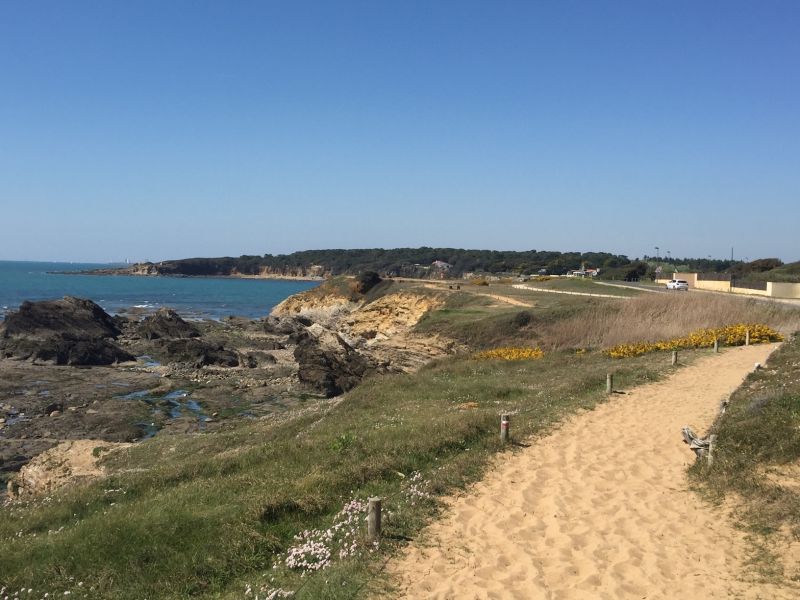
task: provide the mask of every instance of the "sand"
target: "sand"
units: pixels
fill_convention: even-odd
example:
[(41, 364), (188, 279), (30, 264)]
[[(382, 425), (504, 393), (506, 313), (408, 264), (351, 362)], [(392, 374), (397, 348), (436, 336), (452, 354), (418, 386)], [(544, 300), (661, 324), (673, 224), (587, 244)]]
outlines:
[(746, 546), (741, 532), (735, 528), (724, 509), (707, 504), (689, 488), (686, 470), (695, 457), (681, 439), (681, 427), (688, 424), (701, 436), (716, 416), (720, 402), (733, 392), (756, 362), (764, 363), (775, 344), (731, 349), (701, 359), (662, 382), (639, 387), (569, 421), (557, 431), (522, 450), (500, 456), (484, 480), (450, 502), (442, 519), (431, 525), (388, 569), (404, 598), (451, 599), (517, 598), (521, 599), (730, 598), (793, 598), (792, 592), (740, 580), (745, 574)]

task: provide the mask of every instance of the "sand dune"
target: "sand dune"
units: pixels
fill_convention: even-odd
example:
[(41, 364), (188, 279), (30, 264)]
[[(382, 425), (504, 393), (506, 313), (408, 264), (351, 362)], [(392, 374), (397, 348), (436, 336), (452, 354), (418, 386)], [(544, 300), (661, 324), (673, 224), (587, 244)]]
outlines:
[(723, 510), (706, 504), (690, 490), (685, 470), (695, 459), (680, 437), (681, 426), (688, 424), (703, 433), (717, 415), (719, 403), (737, 387), (755, 362), (764, 362), (776, 345), (730, 349), (719, 355), (710, 355), (679, 371), (668, 380), (640, 387), (568, 422), (561, 429), (514, 454), (504, 453), (483, 481), (452, 501), (441, 520), (435, 523), (389, 568), (404, 598), (474, 599), (503, 598), (601, 599), (648, 598), (793, 598), (796, 594), (741, 580), (746, 552), (741, 533), (735, 530)]

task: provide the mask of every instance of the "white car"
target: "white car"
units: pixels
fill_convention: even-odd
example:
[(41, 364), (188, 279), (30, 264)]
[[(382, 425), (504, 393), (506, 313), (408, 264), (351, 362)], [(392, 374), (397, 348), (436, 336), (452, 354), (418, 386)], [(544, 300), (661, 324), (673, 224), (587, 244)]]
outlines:
[(689, 285), (687, 281), (678, 279), (674, 279), (667, 282), (666, 287), (669, 290), (676, 290), (689, 291)]

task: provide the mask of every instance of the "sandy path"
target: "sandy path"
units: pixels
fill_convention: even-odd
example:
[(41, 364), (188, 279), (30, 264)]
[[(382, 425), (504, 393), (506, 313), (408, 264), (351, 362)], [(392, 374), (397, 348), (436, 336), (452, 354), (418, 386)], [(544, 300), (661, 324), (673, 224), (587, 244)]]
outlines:
[(388, 570), (398, 581), (403, 598), (619, 599), (624, 598), (795, 598), (787, 592), (737, 581), (745, 553), (741, 534), (732, 527), (723, 511), (702, 503), (688, 487), (685, 469), (695, 458), (681, 439), (681, 426), (688, 424), (702, 434), (714, 419), (720, 402), (733, 391), (756, 362), (764, 362), (775, 345), (731, 349), (699, 360), (662, 382), (644, 386), (571, 420), (555, 433), (514, 454), (505, 454), (490, 473), (467, 494), (453, 500), (444, 517), (426, 530)]

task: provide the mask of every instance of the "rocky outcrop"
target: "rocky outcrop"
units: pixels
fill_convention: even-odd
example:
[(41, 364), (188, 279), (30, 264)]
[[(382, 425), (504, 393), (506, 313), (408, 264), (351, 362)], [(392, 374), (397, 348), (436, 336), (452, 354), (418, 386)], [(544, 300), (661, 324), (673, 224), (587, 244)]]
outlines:
[(344, 327), (351, 335), (371, 339), (378, 337), (387, 338), (410, 331), (428, 311), (438, 308), (443, 304), (443, 300), (437, 296), (404, 292), (399, 292), (384, 296), (370, 303), (364, 305), (344, 319)]
[(105, 475), (105, 470), (98, 464), (108, 453), (132, 445), (124, 443), (116, 443), (94, 440), (75, 440), (62, 442), (53, 448), (42, 453), (25, 465), (9, 483), (9, 493), (18, 498), (45, 495), (74, 482), (91, 480)]
[(162, 353), (166, 355), (167, 362), (178, 363), (184, 363), (191, 367), (198, 368), (206, 366), (237, 367), (240, 363), (238, 354), (232, 350), (226, 349), (222, 345), (194, 338), (187, 339), (164, 339), (158, 340), (158, 345)]
[(340, 335), (315, 323), (298, 336), (294, 357), (298, 364), (298, 376), (301, 381), (330, 398), (343, 393), (357, 386), (364, 376), (375, 369), (374, 365), (345, 341)]
[(151, 340), (164, 338), (175, 339), (195, 338), (200, 336), (199, 330), (193, 325), (182, 319), (174, 310), (167, 308), (161, 308), (154, 314), (144, 318), (139, 324), (137, 328), (137, 333), (144, 339)]
[(119, 347), (113, 342), (121, 333), (115, 320), (93, 301), (68, 296), (60, 300), (33, 302), (23, 302), (18, 311), (8, 314), (0, 327), (0, 357), (37, 360), (66, 365), (104, 365), (120, 362), (134, 360), (133, 356)]

